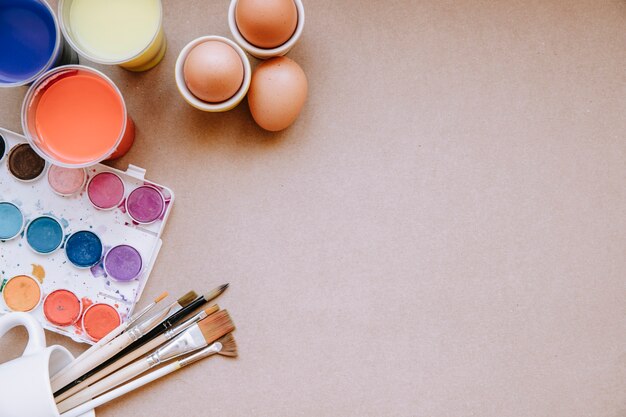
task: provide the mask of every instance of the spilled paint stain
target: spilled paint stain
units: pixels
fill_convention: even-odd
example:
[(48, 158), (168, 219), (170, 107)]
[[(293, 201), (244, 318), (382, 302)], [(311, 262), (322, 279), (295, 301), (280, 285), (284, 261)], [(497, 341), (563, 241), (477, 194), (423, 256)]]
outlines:
[(86, 297), (84, 297), (80, 300), (82, 301), (83, 311), (84, 311), (90, 306), (93, 304), (93, 301), (90, 299)]
[(39, 282), (39, 283), (43, 284), (46, 275), (45, 270), (42, 265), (35, 264), (31, 264), (32, 266), (32, 276), (36, 278)]

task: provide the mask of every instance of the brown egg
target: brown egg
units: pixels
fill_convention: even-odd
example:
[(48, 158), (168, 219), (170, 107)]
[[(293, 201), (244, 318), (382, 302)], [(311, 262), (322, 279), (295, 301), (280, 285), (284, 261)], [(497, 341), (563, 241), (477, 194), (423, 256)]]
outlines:
[(279, 46), (288, 41), (295, 31), (298, 20), (297, 8), (293, 0), (238, 0), (235, 12), (235, 18), (237, 26), (241, 34), (247, 41), (256, 46), (262, 48), (274, 48)]
[(204, 101), (212, 103), (222, 102), (232, 97), (241, 87), (244, 77), (244, 68), (240, 55), (229, 45), (220, 41), (206, 41), (194, 47), (189, 53), (185, 60), (183, 70), (185, 82), (190, 91), (198, 98)]
[(307, 97), (308, 85), (306, 76), (301, 67), (294, 61), (286, 57), (275, 57), (260, 64), (253, 73), (248, 95), (248, 101), (251, 113), (257, 124), (268, 131), (277, 131), (285, 129), (293, 123), (299, 114)]

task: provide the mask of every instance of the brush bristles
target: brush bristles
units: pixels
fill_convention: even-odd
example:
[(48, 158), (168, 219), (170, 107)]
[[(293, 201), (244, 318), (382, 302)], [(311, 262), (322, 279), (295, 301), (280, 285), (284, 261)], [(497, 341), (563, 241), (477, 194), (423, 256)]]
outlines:
[(207, 343), (210, 344), (227, 334), (233, 331), (235, 327), (226, 309), (218, 312), (209, 316), (198, 323), (198, 325)]
[(203, 296), (207, 302), (211, 301), (219, 296), (228, 288), (229, 284), (224, 284), (212, 290), (204, 295)]
[(153, 301), (156, 303), (158, 303), (167, 297), (170, 294), (166, 291), (164, 292)]
[(177, 301), (181, 307), (185, 307), (195, 300), (198, 297), (196, 292), (194, 291), (190, 291), (178, 299)]
[(218, 342), (222, 344), (222, 349), (217, 353), (224, 356), (233, 357), (237, 357), (237, 346), (233, 335), (230, 333), (225, 336), (219, 339)]
[(219, 306), (216, 304), (213, 305), (205, 309), (204, 312), (207, 316), (209, 316), (219, 311)]

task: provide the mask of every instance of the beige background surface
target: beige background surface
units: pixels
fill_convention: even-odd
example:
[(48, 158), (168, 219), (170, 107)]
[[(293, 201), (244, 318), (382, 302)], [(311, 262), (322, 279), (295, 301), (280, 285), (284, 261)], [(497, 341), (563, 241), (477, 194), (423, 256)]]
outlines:
[[(138, 127), (137, 143), (129, 154), (112, 165), (124, 169), (129, 162), (147, 168), (149, 178), (174, 188), (178, 198), (144, 302), (165, 289), (177, 295), (193, 288), (200, 292), (226, 281), (233, 285), (219, 302), (235, 317), (241, 357), (235, 361), (214, 358), (99, 410), (98, 416), (503, 416), (626, 417), (626, 138), (626, 1), (555, 1), (306, 1), (307, 21), (303, 38), (291, 54), (309, 76), (310, 97), (295, 126), (277, 135), (256, 128), (245, 103), (227, 114), (204, 114), (186, 105), (176, 91), (172, 75), (176, 55), (187, 41), (204, 34), (228, 35), (226, 1), (165, 0), (169, 49), (163, 63), (151, 72), (136, 75), (117, 68), (103, 69), (119, 84)], [(18, 110), (25, 89), (0, 90), (0, 120), (3, 127), (20, 131)], [(18, 355), (25, 333), (15, 331), (0, 341), (0, 360)], [(50, 334), (48, 339), (78, 352), (82, 347)]]

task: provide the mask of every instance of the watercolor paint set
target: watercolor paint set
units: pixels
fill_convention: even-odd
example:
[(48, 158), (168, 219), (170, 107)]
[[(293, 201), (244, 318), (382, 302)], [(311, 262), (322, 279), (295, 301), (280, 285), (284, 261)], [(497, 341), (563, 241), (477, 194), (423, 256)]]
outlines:
[(49, 164), (36, 153), (22, 135), (0, 128), (0, 314), (16, 311), (30, 312), (44, 327), (80, 342), (94, 343), (130, 316), (145, 286), (162, 244), (161, 236), (172, 207), (174, 196), (170, 188), (144, 180), (145, 170), (132, 165), (124, 172), (99, 164), (86, 168), (65, 168)]

